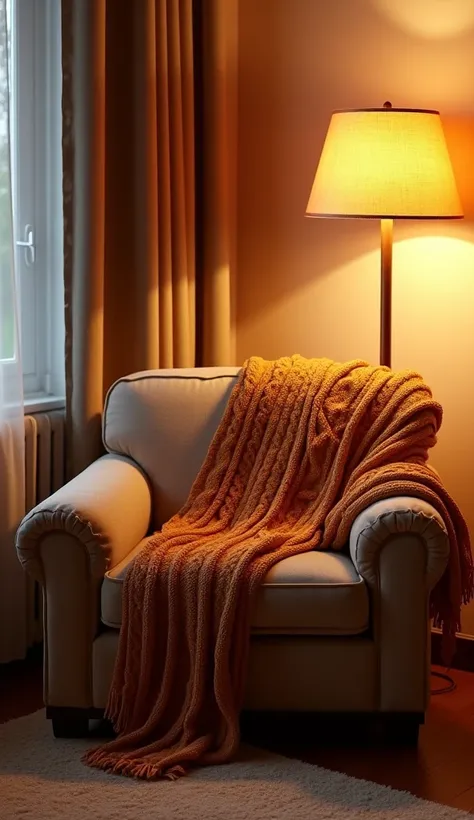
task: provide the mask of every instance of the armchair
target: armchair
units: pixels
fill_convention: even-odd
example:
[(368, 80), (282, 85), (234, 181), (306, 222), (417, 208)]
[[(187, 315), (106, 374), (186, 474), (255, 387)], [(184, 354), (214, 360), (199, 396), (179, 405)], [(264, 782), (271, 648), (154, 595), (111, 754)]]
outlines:
[[(184, 502), (217, 427), (238, 374), (238, 368), (205, 368), (149, 371), (123, 377), (111, 387), (106, 400), (103, 421), (103, 439), (107, 453), (26, 516), (17, 533), (17, 553), (26, 570), (44, 587), (44, 698), (55, 736), (84, 735), (90, 718), (103, 714), (113, 670), (121, 622), (122, 585), (129, 567), (149, 535), (173, 515)], [(415, 498), (397, 497), (373, 504), (354, 520), (347, 551), (315, 551), (288, 558), (273, 567), (262, 586), (253, 620), (245, 706), (246, 710), (377, 713), (394, 718), (414, 740), (428, 703), (430, 653), (428, 595), (446, 568), (450, 548), (445, 526), (438, 513), (427, 503)]]

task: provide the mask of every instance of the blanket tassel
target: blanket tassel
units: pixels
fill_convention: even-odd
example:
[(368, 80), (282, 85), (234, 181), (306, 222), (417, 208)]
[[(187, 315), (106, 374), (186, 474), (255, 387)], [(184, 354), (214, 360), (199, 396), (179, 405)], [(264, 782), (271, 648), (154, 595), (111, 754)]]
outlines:
[(87, 753), (83, 756), (82, 761), (89, 766), (108, 772), (146, 780), (165, 779), (174, 781), (187, 774), (186, 769), (180, 765), (176, 765), (167, 770), (163, 770), (162, 764), (144, 761), (139, 759), (132, 760), (115, 755), (98, 748)]

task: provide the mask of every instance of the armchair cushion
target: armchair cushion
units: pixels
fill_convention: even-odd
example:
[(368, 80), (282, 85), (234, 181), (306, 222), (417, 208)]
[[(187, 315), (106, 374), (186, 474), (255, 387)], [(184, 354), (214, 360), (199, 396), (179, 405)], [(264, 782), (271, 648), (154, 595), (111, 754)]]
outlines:
[[(345, 635), (359, 634), (367, 630), (369, 623), (369, 604), (367, 587), (348, 556), (337, 552), (325, 551), (313, 551), (288, 558), (278, 563), (269, 571), (259, 593), (252, 621), (253, 632), (261, 634), (302, 634)], [(146, 538), (116, 566), (106, 573), (102, 587), (101, 604), (101, 619), (109, 627), (120, 628), (122, 620), (122, 588), (127, 573), (136, 555), (144, 546)]]
[(136, 373), (122, 378), (111, 387), (106, 398), (103, 419), (103, 440), (107, 451), (131, 458), (142, 467), (150, 481), (153, 507), (153, 525), (155, 529), (171, 518), (185, 503), (193, 482), (205, 458), (208, 449), (238, 378), (239, 367), (210, 367), (154, 370)]

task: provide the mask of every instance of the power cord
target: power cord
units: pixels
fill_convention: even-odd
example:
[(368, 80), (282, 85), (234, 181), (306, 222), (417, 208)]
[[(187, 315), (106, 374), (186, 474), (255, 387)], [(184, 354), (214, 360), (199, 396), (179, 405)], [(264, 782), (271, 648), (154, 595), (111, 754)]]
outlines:
[(446, 694), (454, 691), (457, 687), (456, 683), (451, 676), (445, 673), (436, 672), (432, 670), (431, 671), (432, 676), (447, 682), (447, 685), (436, 689), (431, 689), (431, 695), (437, 695)]

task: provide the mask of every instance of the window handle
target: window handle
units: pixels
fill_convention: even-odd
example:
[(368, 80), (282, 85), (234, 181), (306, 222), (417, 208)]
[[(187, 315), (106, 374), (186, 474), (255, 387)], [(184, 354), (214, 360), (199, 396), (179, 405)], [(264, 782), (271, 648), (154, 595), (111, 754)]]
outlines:
[(24, 248), (24, 260), (27, 267), (34, 265), (35, 261), (35, 248), (33, 227), (29, 224), (26, 224), (24, 231), (24, 240), (16, 240), (16, 246)]

